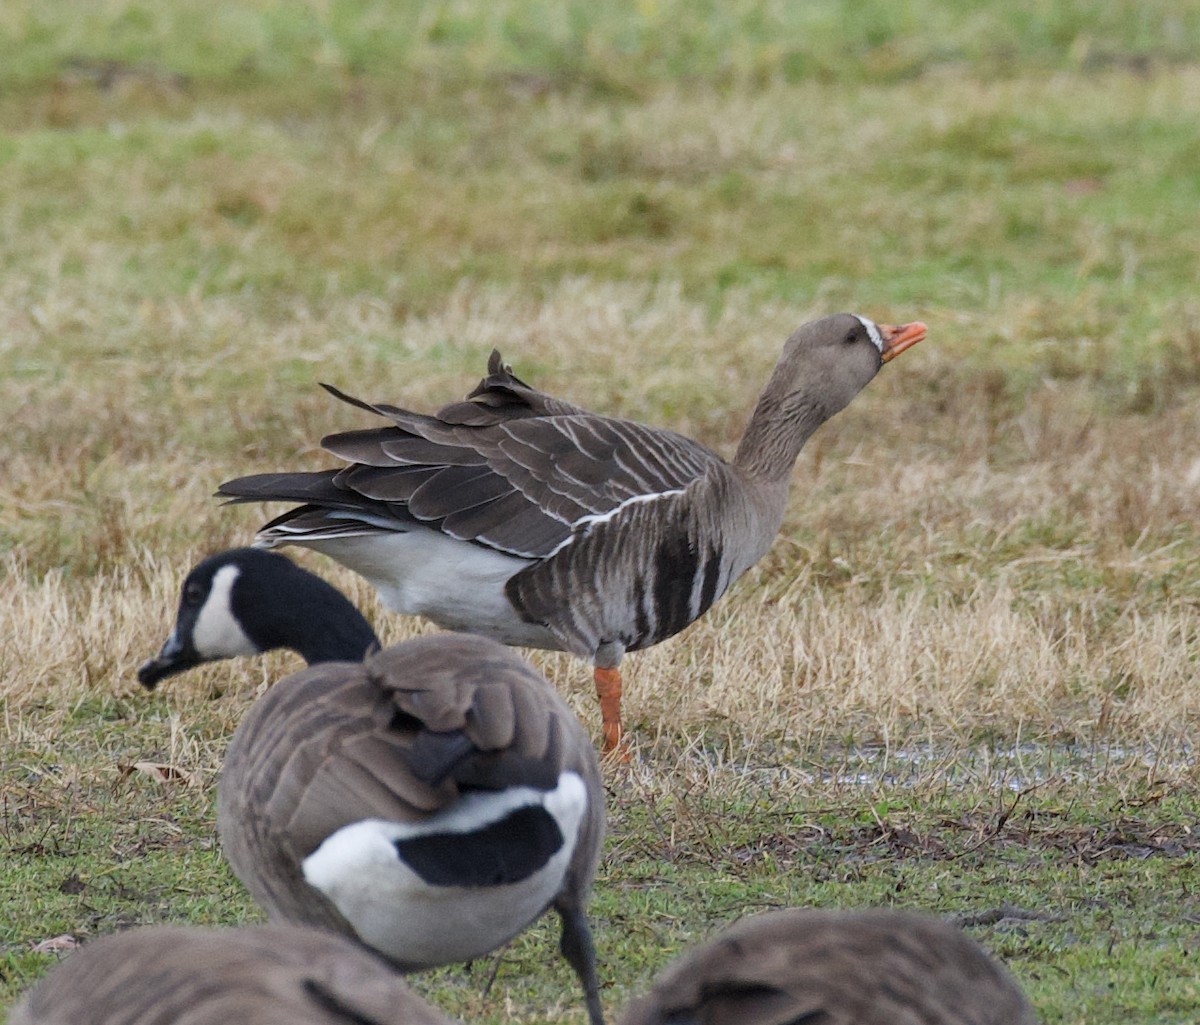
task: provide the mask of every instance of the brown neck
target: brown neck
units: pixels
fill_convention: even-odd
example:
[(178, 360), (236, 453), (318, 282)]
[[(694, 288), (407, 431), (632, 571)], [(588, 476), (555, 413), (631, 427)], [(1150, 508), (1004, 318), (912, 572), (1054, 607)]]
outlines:
[(761, 396), (736, 451), (733, 463), (748, 476), (764, 483), (780, 483), (789, 480), (796, 459), (807, 440), (828, 417), (820, 405), (801, 395), (790, 395), (781, 400), (767, 391)]

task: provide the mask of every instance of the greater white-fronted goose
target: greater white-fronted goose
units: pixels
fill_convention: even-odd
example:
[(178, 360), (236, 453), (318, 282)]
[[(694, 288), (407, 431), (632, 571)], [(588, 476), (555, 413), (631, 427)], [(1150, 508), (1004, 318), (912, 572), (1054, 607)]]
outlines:
[(217, 493), (236, 501), (295, 501), (303, 503), (264, 525), (255, 546), (302, 544), (325, 553), (370, 580), (389, 608), (426, 617), (446, 628), (485, 634), (508, 644), (568, 651), (592, 661), (602, 709), (605, 750), (617, 749), (621, 736), (619, 663), (624, 653), (660, 643), (694, 621), (767, 551), (782, 522), (791, 470), (804, 442), (819, 426), (848, 404), (888, 361), (926, 336), (925, 324), (878, 325), (863, 316), (843, 314), (804, 324), (788, 339), (731, 462), (691, 439), (666, 430), (592, 413), (528, 387), (492, 352), (487, 375), (469, 397), (430, 416), (354, 399), (327, 385), (334, 396), (390, 420), (392, 425), (326, 436), (322, 447), (351, 465), (326, 471), (258, 474), (223, 483)]
[(29, 992), (11, 1014), (9, 1025), (453, 1025), (452, 1020), (430, 1007), (384, 962), (355, 943), (326, 931), (280, 926), (216, 929), (177, 926), (149, 926), (100, 937), (72, 953)]
[(388, 648), (359, 663), (337, 662), (313, 666), (275, 684), (251, 706), (229, 744), (218, 785), (218, 826), (224, 851), (235, 873), (272, 920), (330, 928), (355, 937), (405, 971), (470, 960), (504, 944), (553, 905), (561, 918), (561, 951), (581, 980), (592, 1025), (602, 1024), (594, 947), (584, 909), (599, 857), (604, 825), (603, 795), (596, 752), (581, 725), (550, 684), (516, 653), (485, 637), (441, 633)]
[(1036, 1025), (1032, 1010), (1010, 974), (956, 927), (931, 916), (887, 910), (839, 911), (795, 909), (762, 914), (734, 924), (703, 946), (679, 958), (658, 976), (649, 994), (631, 1003), (620, 1025), (836, 1025)]
[(277, 648), (292, 648), (310, 664), (334, 661), (360, 661), (369, 651), (379, 649), (379, 642), (369, 623), (339, 590), (281, 555), (256, 549), (245, 548), (225, 551), (202, 560), (188, 574), (182, 586), (175, 626), (157, 655), (143, 663), (138, 672), (138, 681), (151, 690), (164, 678), (204, 662), (260, 653)]

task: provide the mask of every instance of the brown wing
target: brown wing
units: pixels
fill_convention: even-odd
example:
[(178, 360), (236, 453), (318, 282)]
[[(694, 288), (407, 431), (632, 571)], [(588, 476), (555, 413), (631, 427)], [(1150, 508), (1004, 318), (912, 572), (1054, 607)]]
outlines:
[(282, 1025), (393, 1025), (451, 1025), (450, 1021), (416, 996), (393, 970), (358, 945), (331, 933), (286, 926), (222, 929), (156, 926), (135, 929), (93, 940), (54, 969), (9, 1018), (12, 1025), (68, 1025), (102, 1021), (107, 1025), (145, 1025), (169, 1022), (173, 1025)]
[[(465, 790), (525, 785), (545, 790), (555, 785), (562, 770), (574, 769), (599, 793), (598, 769), (589, 739), (552, 687), (523, 659), (496, 642), (466, 635), (441, 634), (408, 642), (371, 656), (363, 664), (333, 663), (314, 666), (277, 683), (250, 708), (229, 744), (218, 790), (218, 821), (226, 857), (253, 896), (275, 918), (344, 929), (337, 912), (302, 880), (300, 863), (330, 835), (353, 822), (375, 818), (401, 822), (418, 821), (457, 800)], [(578, 847), (593, 860), (599, 845), (603, 816), (598, 799)]]
[(665, 1025), (668, 1021), (696, 1025), (789, 1025), (798, 1021), (824, 1025), (964, 1025), (1034, 1025), (1031, 1009), (1007, 972), (961, 931), (933, 917), (888, 911), (838, 912), (791, 910), (760, 915), (727, 928), (716, 939), (679, 959), (658, 977), (650, 993), (630, 1006), (620, 1025)]
[(346, 533), (348, 520), (367, 530), (403, 529), (404, 522), (421, 522), (454, 537), (523, 557), (541, 558), (556, 550), (587, 518), (610, 513), (628, 499), (679, 490), (705, 473), (720, 457), (700, 444), (675, 433), (624, 420), (599, 416), (531, 389), (500, 364), (499, 353), (493, 352), (487, 376), (465, 401), (446, 406), (432, 417), (385, 404), (369, 404), (326, 386), (337, 398), (391, 420), (391, 426), (342, 433), (323, 438), (322, 447), (350, 464), (346, 469), (315, 474), (262, 474), (222, 483), (218, 494), (236, 501), (299, 501), (307, 503), (263, 527), (315, 538)]

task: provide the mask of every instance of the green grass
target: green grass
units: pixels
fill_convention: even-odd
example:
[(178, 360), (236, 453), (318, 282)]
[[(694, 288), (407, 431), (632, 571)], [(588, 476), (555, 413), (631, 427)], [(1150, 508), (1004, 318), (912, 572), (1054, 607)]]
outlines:
[[(643, 757), (632, 777), (610, 779), (611, 836), (593, 902), (607, 1009), (614, 1014), (675, 953), (741, 913), (779, 904), (893, 904), (985, 919), (969, 931), (1010, 964), (1048, 1024), (1194, 1020), (1197, 665), (1200, 661), (1200, 306), (1196, 211), (1200, 197), (1200, 7), (1162, 2), (868, 3), (433, 3), (15, 3), (0, 6), (0, 406), (7, 416), (0, 502), (0, 850), (0, 978), (6, 1003), (54, 963), (31, 946), (63, 932), (85, 938), (141, 921), (243, 922), (255, 914), (215, 845), (210, 793), (225, 742), (257, 687), (293, 666), (287, 658), (208, 670), (150, 697), (136, 692), (131, 670), (161, 641), (181, 574), (200, 553), (247, 540), (258, 518), (211, 501), (220, 480), (261, 469), (325, 465), (318, 438), (365, 422), (315, 384), (425, 409), (466, 392), (497, 345), (525, 380), (596, 409), (670, 426), (728, 452), (783, 339), (799, 320), (840, 309), (930, 324), (930, 339), (895, 363), (805, 450), (783, 537), (737, 589), (684, 637), (628, 660), (627, 705)], [(576, 991), (546, 921), (494, 959), (417, 980), (429, 997), (466, 1021), (581, 1021)], [(580, 664), (547, 655), (540, 662), (592, 727), (596, 716)], [(315, 559), (393, 637), (408, 628), (381, 613), (364, 586)], [(199, 782), (159, 781), (129, 765), (176, 765)], [(989, 916), (1008, 904), (1036, 917)]]
[[(602, 954), (606, 1004), (620, 1007), (671, 956), (739, 915), (779, 906), (903, 906), (960, 916), (970, 932), (1008, 962), (1047, 1021), (1186, 1021), (1198, 994), (1190, 963), (1200, 902), (1190, 878), (1197, 850), (1194, 795), (1189, 788), (1128, 765), (1112, 766), (1081, 788), (1089, 763), (1040, 754), (1036, 772), (1059, 772), (1020, 790), (1016, 774), (1032, 771), (1029, 763), (975, 765), (957, 782), (932, 782), (923, 768), (900, 770), (887, 782), (854, 783), (857, 769), (877, 778), (879, 767), (808, 758), (802, 766), (818, 779), (804, 783), (791, 772), (761, 770), (744, 775), (733, 788), (699, 764), (640, 770), (609, 783), (611, 836), (591, 912)], [(64, 767), (24, 759), (6, 783), (4, 829), (9, 854), (28, 867), (5, 877), (6, 930), (13, 937), (91, 936), (140, 923), (181, 920), (233, 924), (256, 918), (251, 904), (218, 855), (207, 790), (120, 769), (124, 758), (172, 756), (150, 746), (154, 722), (111, 707), (107, 716), (82, 709), (59, 735), (84, 763), (98, 756), (86, 748), (103, 736), (103, 778), (88, 779)], [(544, 1020), (575, 1011), (574, 978), (552, 955), (557, 937), (552, 915), (496, 956), (466, 968), (445, 969), (416, 980), (421, 991), (465, 1021), (494, 1020), (497, 988), (514, 1020)], [(53, 957), (12, 946), (4, 962), (7, 983), (19, 990), (55, 962)], [(997, 789), (986, 781), (1008, 775), (1013, 784)]]

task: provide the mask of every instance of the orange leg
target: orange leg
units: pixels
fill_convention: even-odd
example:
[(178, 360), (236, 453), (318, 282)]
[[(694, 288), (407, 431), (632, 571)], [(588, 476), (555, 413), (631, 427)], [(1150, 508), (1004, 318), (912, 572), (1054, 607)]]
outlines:
[(594, 671), (594, 678), (601, 709), (603, 741), (603, 753), (620, 761), (628, 761), (630, 756), (623, 739), (623, 729), (620, 709), (622, 690), (622, 680), (619, 670), (596, 667)]

